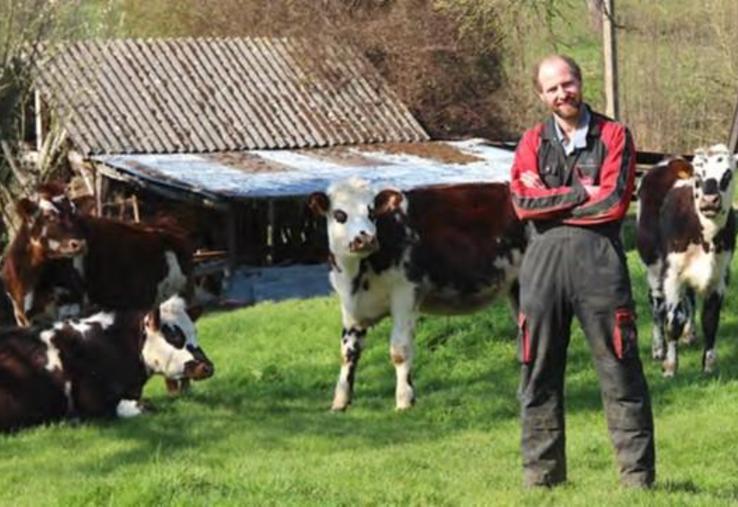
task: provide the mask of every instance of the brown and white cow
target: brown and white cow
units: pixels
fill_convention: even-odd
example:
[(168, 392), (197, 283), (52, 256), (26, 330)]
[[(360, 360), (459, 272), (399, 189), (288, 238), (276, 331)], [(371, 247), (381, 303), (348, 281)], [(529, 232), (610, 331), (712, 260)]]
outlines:
[(719, 144), (709, 148), (696, 150), (692, 164), (693, 170), (685, 160), (675, 159), (656, 166), (643, 177), (639, 190), (639, 206), (637, 240), (638, 251), (648, 270), (649, 298), (654, 321), (652, 349), (653, 359), (662, 360), (664, 376), (675, 376), (678, 367), (677, 340), (693, 320), (695, 309), (693, 291), (703, 298), (701, 321), (704, 338), (703, 369), (707, 374), (715, 369), (717, 360), (715, 342), (722, 303), (728, 281), (731, 260), (735, 246), (736, 225), (732, 203), (734, 188), (735, 159), (725, 145)]
[(392, 189), (376, 190), (364, 180), (353, 178), (330, 186), (326, 193), (313, 193), (307, 202), (313, 212), (326, 217), (331, 261), (330, 280), (340, 299), (343, 324), (341, 343), (342, 365), (332, 404), (332, 410), (344, 410), (351, 401), (355, 375), (367, 328), (389, 315), (393, 321), (390, 342), (390, 356), (396, 371), (396, 409), (408, 409), (415, 399), (411, 376), (414, 328), (420, 312), (447, 314), (468, 313), (483, 307), (500, 294), (508, 294), (517, 308), (517, 274), (526, 243), (525, 229), (513, 212), (508, 185), (495, 183), (429, 187), (402, 192)]
[(210, 377), (215, 369), (198, 345), (194, 324), (186, 312), (184, 301), (177, 296), (168, 300), (151, 312), (123, 311), (109, 313), (101, 312), (85, 319), (61, 321), (46, 329), (22, 328), (3, 329), (0, 333), (0, 431), (8, 431), (70, 417), (86, 419), (100, 417), (132, 417), (142, 413), (141, 395), (145, 382), (154, 373), (175, 380), (186, 378), (198, 380)]
[[(22, 308), (24, 313), (16, 312), (17, 325), (27, 326), (32, 318), (54, 320), (84, 313), (86, 308), (113, 310), (150, 309), (175, 294), (189, 297), (191, 291), (192, 257), (193, 249), (188, 239), (178, 231), (163, 227), (129, 223), (93, 216), (75, 215), (68, 219), (77, 240), (83, 246), (67, 258), (37, 255), (37, 260), (25, 253), (34, 248), (34, 237), (19, 234), (4, 260), (3, 273), (6, 290), (15, 308)], [(55, 203), (70, 203), (64, 195), (55, 197)]]
[(53, 184), (40, 186), (34, 199), (24, 198), (17, 203), (17, 209), (21, 219), (20, 228), (7, 250), (0, 273), (6, 292), (12, 303), (15, 320), (20, 326), (28, 326), (30, 322), (27, 314), (40, 306), (35, 297), (35, 289), (44, 277), (48, 275), (47, 271), (58, 262), (72, 262), (63, 260), (82, 255), (86, 249), (86, 242), (78, 223), (73, 205), (63, 194), (63, 187)]

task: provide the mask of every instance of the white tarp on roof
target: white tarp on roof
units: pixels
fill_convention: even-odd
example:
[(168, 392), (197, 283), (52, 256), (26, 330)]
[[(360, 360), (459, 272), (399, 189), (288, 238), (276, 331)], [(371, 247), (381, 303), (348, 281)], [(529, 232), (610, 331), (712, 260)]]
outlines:
[[(481, 182), (508, 181), (513, 158), (512, 151), (492, 146), (480, 139), (442, 143), (463, 157), (456, 161), (442, 160), (394, 150), (390, 153), (372, 145), (357, 147), (344, 147), (344, 156), (331, 160), (330, 156), (323, 156), (320, 150), (254, 150), (247, 152), (249, 159), (237, 167), (211, 155), (193, 154), (99, 156), (94, 158), (119, 172), (138, 178), (193, 191), (230, 198), (276, 197), (308, 194), (315, 191), (325, 190), (330, 183), (353, 176), (359, 176), (379, 186), (392, 186), (404, 189), (427, 185)], [(352, 163), (351, 156), (361, 161)]]

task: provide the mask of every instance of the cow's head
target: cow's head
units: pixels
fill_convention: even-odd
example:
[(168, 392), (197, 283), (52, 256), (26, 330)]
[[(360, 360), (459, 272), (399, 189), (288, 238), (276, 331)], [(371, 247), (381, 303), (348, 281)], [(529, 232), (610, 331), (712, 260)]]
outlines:
[(351, 179), (333, 184), (328, 188), (327, 193), (319, 192), (314, 193), (309, 197), (308, 206), (316, 216), (326, 217), (330, 251), (333, 255), (341, 256), (365, 257), (378, 250), (376, 219), (401, 207), (404, 202), (403, 194), (395, 189), (387, 189), (377, 192), (367, 181), (357, 178)]
[(213, 375), (214, 369), (213, 365), (199, 346), (194, 321), (198, 315), (187, 309), (184, 300), (178, 296), (174, 296), (145, 316), (145, 339), (142, 351), (143, 358), (146, 365), (152, 373), (159, 373), (171, 380), (187, 379), (200, 380), (205, 379)]
[(52, 259), (77, 256), (84, 253), (86, 249), (86, 241), (78, 221), (75, 208), (71, 201), (64, 193), (63, 187), (52, 184), (47, 184), (40, 187), (33, 198), (24, 198), (18, 201), (17, 209), (22, 221), (21, 227), (27, 229), (32, 249), (42, 258)]
[(706, 217), (710, 218), (726, 214), (732, 203), (734, 184), (734, 174), (736, 167), (736, 162), (735, 158), (724, 144), (718, 144), (707, 148), (696, 149), (693, 161), (694, 171), (694, 185), (696, 205), (700, 213)]

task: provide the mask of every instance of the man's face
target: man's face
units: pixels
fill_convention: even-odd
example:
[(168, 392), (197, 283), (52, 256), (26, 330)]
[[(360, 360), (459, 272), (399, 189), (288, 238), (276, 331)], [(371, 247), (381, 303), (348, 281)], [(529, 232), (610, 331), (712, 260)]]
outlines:
[(570, 70), (566, 62), (562, 60), (555, 59), (543, 63), (540, 67), (538, 77), (540, 88), (539, 97), (554, 115), (566, 120), (573, 120), (579, 117), (582, 105), (581, 83)]

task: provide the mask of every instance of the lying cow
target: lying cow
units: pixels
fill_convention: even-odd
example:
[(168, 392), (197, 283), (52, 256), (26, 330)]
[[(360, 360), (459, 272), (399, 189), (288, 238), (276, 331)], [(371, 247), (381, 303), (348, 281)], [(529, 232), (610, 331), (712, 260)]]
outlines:
[(0, 431), (8, 431), (70, 417), (86, 419), (100, 417), (132, 417), (142, 413), (141, 394), (145, 383), (152, 374), (160, 374), (169, 379), (205, 379), (213, 374), (213, 366), (198, 345), (194, 324), (185, 310), (184, 300), (175, 296), (152, 312), (123, 311), (111, 313), (99, 313), (85, 319), (63, 321), (41, 331), (30, 328), (12, 328), (0, 332)]
[(692, 291), (702, 296), (703, 302), (701, 321), (704, 338), (703, 369), (707, 374), (716, 368), (715, 342), (722, 303), (728, 281), (730, 265), (735, 245), (735, 218), (732, 206), (736, 160), (725, 145), (719, 144), (706, 149), (696, 150), (693, 162), (693, 176), (688, 162), (678, 159), (656, 166), (643, 177), (639, 191), (639, 209), (637, 239), (638, 251), (648, 270), (649, 296), (654, 323), (652, 350), (654, 359), (662, 360), (664, 376), (675, 376), (678, 366), (677, 341), (692, 320), (695, 308)]
[(367, 329), (388, 315), (392, 316), (393, 324), (390, 340), (390, 356), (396, 370), (396, 408), (405, 410), (414, 403), (414, 392), (411, 380), (414, 329), (419, 312), (450, 314), (466, 313), (482, 308), (501, 293), (510, 295), (513, 305), (517, 307), (517, 274), (526, 243), (524, 227), (514, 214), (507, 184), (471, 184), (422, 188), (404, 192), (388, 189), (378, 192), (362, 179), (352, 179), (332, 185), (326, 193), (313, 193), (307, 202), (313, 212), (326, 217), (328, 233), (331, 265), (330, 280), (341, 301), (343, 328), (341, 343), (342, 365), (332, 404), (332, 410), (344, 410), (351, 401), (355, 374)]
[(16, 204), (21, 220), (20, 228), (7, 250), (0, 273), (6, 292), (12, 303), (15, 320), (19, 326), (30, 326), (28, 314), (38, 310), (47, 303), (39, 305), (34, 296), (34, 290), (45, 276), (48, 280), (48, 270), (58, 261), (82, 255), (86, 249), (86, 241), (77, 221), (75, 211), (71, 203), (63, 194), (63, 189), (51, 183), (38, 188), (37, 196), (33, 199), (23, 198)]

